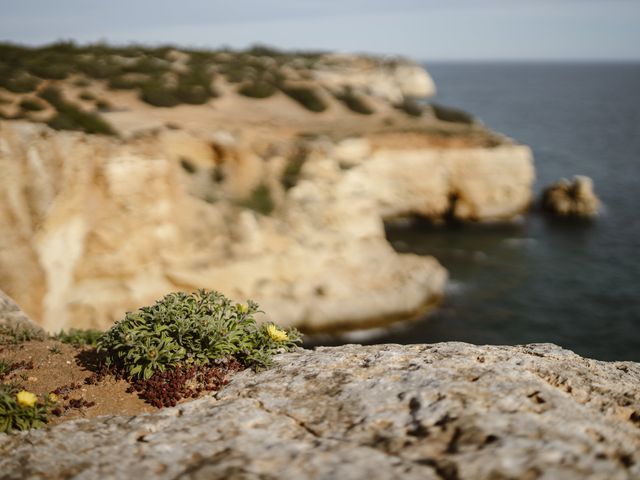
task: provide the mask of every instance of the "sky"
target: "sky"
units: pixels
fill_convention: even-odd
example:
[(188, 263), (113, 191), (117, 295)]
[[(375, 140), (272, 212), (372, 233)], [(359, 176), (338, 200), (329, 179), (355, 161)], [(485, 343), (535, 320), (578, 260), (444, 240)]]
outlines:
[(19, 0), (0, 0), (0, 40), (35, 45), (71, 39), (81, 43), (104, 41), (112, 43), (174, 44), (192, 47), (222, 47), (244, 48), (257, 43), (287, 49), (323, 50), (402, 55), (422, 60), (640, 60), (640, 0), (237, 0), (233, 1), (205, 0)]

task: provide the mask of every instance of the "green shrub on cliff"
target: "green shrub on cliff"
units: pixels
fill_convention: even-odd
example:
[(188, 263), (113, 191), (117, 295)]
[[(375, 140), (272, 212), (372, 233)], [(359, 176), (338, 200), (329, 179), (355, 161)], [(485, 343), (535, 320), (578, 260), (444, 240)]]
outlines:
[(433, 103), (431, 106), (435, 117), (439, 120), (453, 123), (470, 124), (474, 124), (474, 119), (472, 115), (462, 110), (451, 107), (441, 105)]
[(151, 80), (143, 85), (140, 91), (140, 99), (151, 105), (159, 107), (172, 107), (180, 104), (180, 100), (177, 97), (174, 89), (167, 86), (164, 82), (156, 80)]
[(265, 215), (269, 215), (275, 209), (275, 204), (268, 186), (262, 183), (253, 189), (249, 196), (239, 203), (240, 205)]
[(74, 104), (64, 99), (61, 92), (57, 89), (53, 87), (48, 87), (38, 93), (38, 96), (49, 103), (57, 111), (56, 115), (47, 122), (50, 127), (57, 130), (73, 130), (82, 131), (86, 133), (94, 134), (115, 135), (115, 131), (108, 122), (99, 116), (93, 113), (83, 111)]
[(36, 99), (32, 98), (23, 98), (19, 104), (20, 108), (25, 111), (40, 111), (46, 108), (46, 105)]
[(12, 71), (8, 69), (0, 68), (0, 86), (14, 93), (26, 93), (34, 91), (40, 83), (40, 80), (22, 71)]
[(308, 110), (317, 113), (325, 111), (328, 106), (324, 100), (313, 86), (303, 86), (281, 85), (280, 88), (284, 93)]
[(270, 365), (272, 354), (292, 349), (300, 340), (300, 334), (294, 329), (286, 331), (278, 329), (275, 325), (258, 325), (253, 317), (258, 311), (258, 305), (251, 301), (244, 305), (234, 303), (218, 292), (201, 290), (191, 294), (181, 292), (169, 294), (154, 304), (129, 313), (98, 339), (97, 350), (105, 355), (106, 365), (124, 373), (129, 379), (149, 379), (156, 374), (187, 366), (210, 365), (230, 359), (235, 359), (244, 365), (256, 368), (263, 368)]
[(264, 80), (255, 80), (242, 84), (238, 90), (238, 93), (242, 95), (247, 97), (260, 99), (267, 98), (273, 95), (277, 91), (273, 84)]
[(337, 99), (341, 101), (347, 108), (356, 113), (367, 115), (374, 113), (374, 111), (370, 104), (364, 96), (350, 88), (346, 88), (344, 91), (335, 95)]
[(396, 109), (403, 111), (409, 116), (418, 117), (422, 116), (424, 109), (422, 105), (415, 100), (410, 98), (404, 98), (403, 101), (395, 105)]
[(70, 344), (74, 346), (84, 346), (82, 345), (96, 346), (98, 338), (104, 333), (102, 331), (94, 329), (80, 329), (72, 328), (68, 331), (62, 330), (57, 334), (52, 337), (54, 338), (62, 343)]

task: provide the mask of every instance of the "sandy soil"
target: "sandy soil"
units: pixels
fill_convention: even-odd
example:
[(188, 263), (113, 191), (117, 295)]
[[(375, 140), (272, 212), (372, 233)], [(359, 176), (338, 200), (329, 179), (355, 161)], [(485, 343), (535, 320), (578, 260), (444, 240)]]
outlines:
[(2, 383), (16, 382), (20, 388), (41, 395), (47, 395), (52, 392), (57, 393), (59, 400), (49, 417), (49, 424), (54, 425), (68, 420), (80, 418), (91, 418), (103, 415), (133, 415), (158, 410), (137, 396), (135, 392), (131, 393), (127, 391), (130, 385), (126, 380), (118, 380), (110, 375), (96, 378), (91, 364), (96, 360), (93, 349), (86, 347), (76, 347), (53, 340), (38, 341), (34, 340), (17, 345), (0, 344), (0, 360), (15, 366), (9, 374), (0, 377)]

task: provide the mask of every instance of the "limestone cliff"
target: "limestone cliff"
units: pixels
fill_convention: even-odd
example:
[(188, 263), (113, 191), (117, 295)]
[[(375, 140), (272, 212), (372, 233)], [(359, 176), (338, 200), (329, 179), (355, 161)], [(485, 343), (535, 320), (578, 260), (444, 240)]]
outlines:
[(382, 98), (394, 104), (401, 103), (406, 97), (423, 98), (435, 95), (436, 90), (435, 85), (430, 75), (421, 67), (409, 61), (400, 59), (393, 59), (383, 60), (343, 54), (325, 54), (317, 61), (312, 72), (314, 78), (331, 91), (338, 92), (346, 88), (352, 88), (377, 97)]
[(628, 479), (640, 477), (640, 364), (629, 362), (608, 363), (586, 359), (554, 345), (542, 344), (511, 347), (445, 343), (430, 345), (382, 345), (366, 347), (352, 345), (279, 355), (275, 368), (262, 373), (243, 372), (218, 394), (151, 414), (128, 417), (111, 416), (65, 423), (52, 428), (14, 435), (0, 435), (0, 470), (5, 479), (36, 478), (248, 478), (495, 479)]
[[(217, 289), (237, 300), (252, 298), (277, 322), (310, 330), (354, 328), (417, 314), (442, 296), (447, 274), (434, 258), (396, 254), (385, 239), (383, 219), (415, 213), (434, 219), (450, 213), (462, 219), (485, 220), (512, 218), (528, 206), (533, 170), (529, 148), (505, 143), (492, 147), (481, 146), (400, 148), (380, 142), (384, 135), (329, 143), (309, 141), (295, 184), (285, 188), (280, 178), (286, 163), (276, 154), (263, 157), (220, 137), (168, 132), (126, 141), (71, 132), (55, 132), (35, 124), (10, 122), (0, 128), (0, 226), (0, 286), (46, 329), (52, 331), (71, 326), (105, 328), (129, 310), (151, 302), (172, 290), (204, 288)], [(265, 187), (277, 207), (269, 217), (238, 206), (242, 193)], [(196, 163), (184, 171), (184, 152)], [(215, 157), (208, 167), (206, 155)]]

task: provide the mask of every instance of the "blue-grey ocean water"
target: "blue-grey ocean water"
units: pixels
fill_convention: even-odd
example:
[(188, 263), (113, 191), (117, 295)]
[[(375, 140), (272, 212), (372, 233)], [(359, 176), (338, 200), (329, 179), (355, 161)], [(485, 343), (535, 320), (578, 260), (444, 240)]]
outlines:
[(490, 127), (532, 147), (537, 169), (536, 193), (545, 185), (559, 178), (582, 174), (593, 177), (596, 192), (605, 204), (606, 212), (593, 223), (551, 221), (538, 214), (530, 214), (520, 226), (466, 226), (438, 228), (424, 226), (412, 229), (390, 228), (387, 234), (398, 250), (435, 255), (450, 272), (451, 284), (446, 301), (440, 309), (419, 322), (370, 341), (408, 343), (458, 340), (481, 344), (519, 344), (533, 342), (553, 342), (585, 356), (606, 360), (640, 360), (640, 64), (467, 63), (426, 65), (439, 88), (435, 102), (462, 108), (474, 114)]

